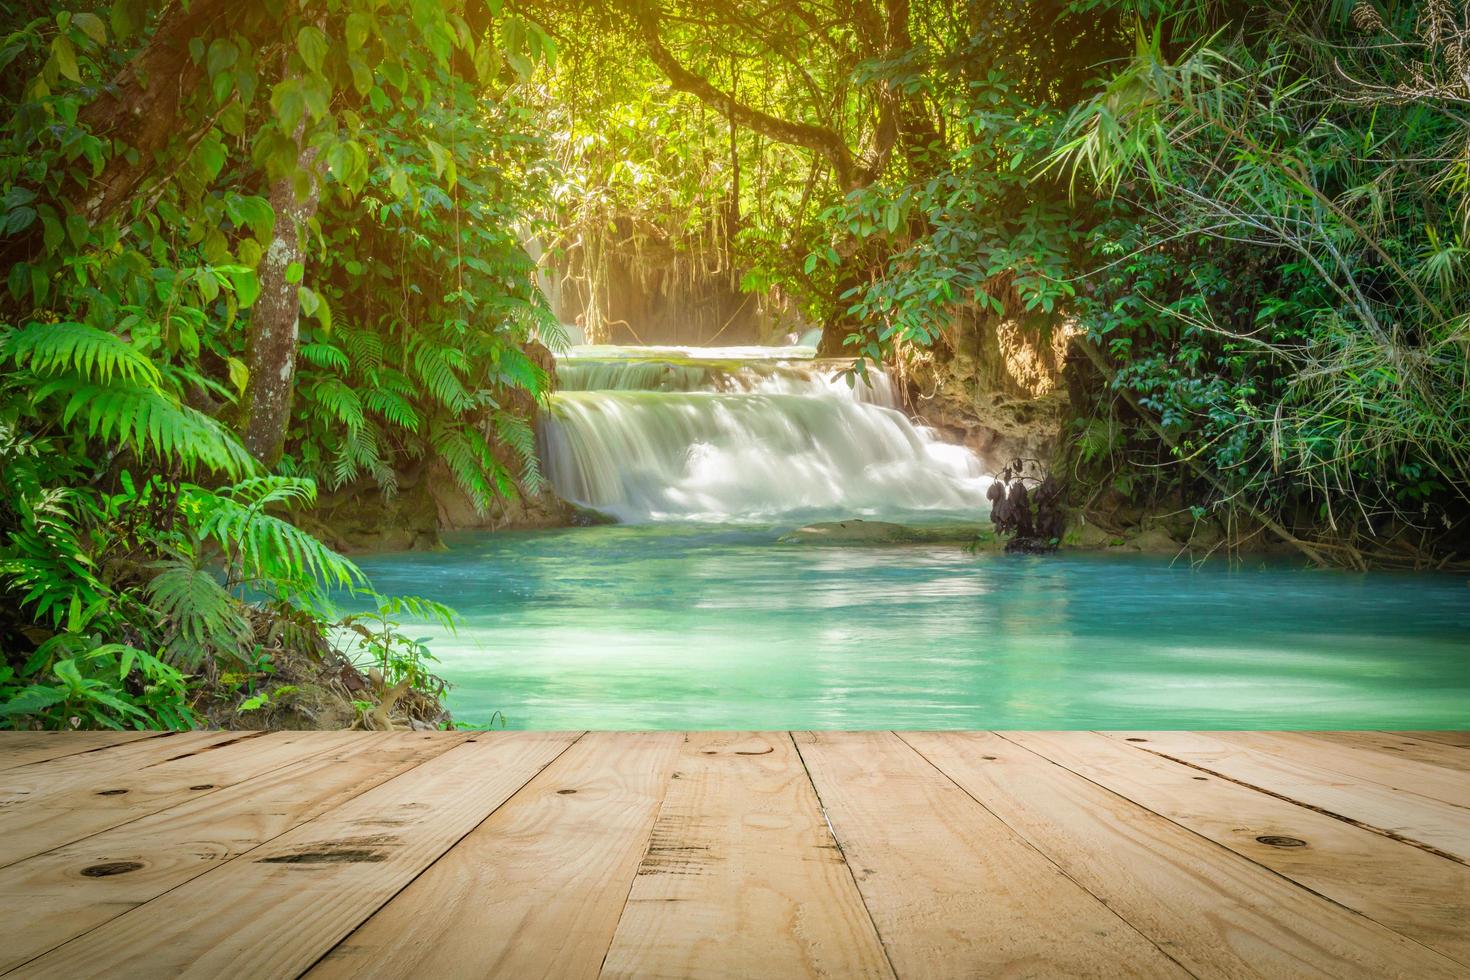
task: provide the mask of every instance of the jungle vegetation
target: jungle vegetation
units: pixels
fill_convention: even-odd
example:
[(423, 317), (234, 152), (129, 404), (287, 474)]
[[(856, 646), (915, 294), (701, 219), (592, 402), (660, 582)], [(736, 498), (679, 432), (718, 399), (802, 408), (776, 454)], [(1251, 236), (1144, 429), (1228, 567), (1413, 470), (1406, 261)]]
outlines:
[[(1145, 0), (798, 0), (731, 4), (670, 0), (189, 0), (1, 0), (0, 95), (6, 107), (0, 150), (0, 726), (186, 726), (256, 710), (281, 694), (280, 671), (303, 659), (330, 673), (346, 659), (378, 670), (379, 697), (436, 690), (429, 651), (395, 624), (400, 615), (451, 615), (425, 600), (374, 595), (359, 569), (296, 525), (323, 491), (393, 494), (404, 471), (432, 465), (481, 510), (540, 489), (531, 418), (551, 383), (539, 355), (565, 339), (537, 289), (528, 241), (555, 255), (575, 249), (589, 278), (611, 250), (662, 242), (692, 274), (717, 274), (822, 326), (824, 350), (891, 364), (944, 345), (957, 310), (1048, 318), (1076, 329), (1074, 413), (1060, 461), (1076, 509), (1119, 494), (1289, 540), (1319, 563), (1438, 565), (1464, 560), (1470, 495), (1470, 9), (1451, 0), (1345, 0), (1298, 6)], [(379, 613), (341, 618), (331, 596), (364, 589)]]

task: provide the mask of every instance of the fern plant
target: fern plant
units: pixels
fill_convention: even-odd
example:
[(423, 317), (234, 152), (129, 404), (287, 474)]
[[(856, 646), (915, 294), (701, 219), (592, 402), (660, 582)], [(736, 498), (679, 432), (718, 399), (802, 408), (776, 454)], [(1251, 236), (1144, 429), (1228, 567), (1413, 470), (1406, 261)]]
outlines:
[[(371, 147), (372, 165), (362, 194), (323, 225), (324, 261), (314, 287), (334, 309), (332, 323), (309, 323), (299, 357), (298, 412), (286, 470), (335, 489), (365, 481), (392, 495), (403, 469), (436, 461), (480, 512), (542, 489), (530, 419), (549, 387), (549, 375), (525, 350), (535, 336), (559, 336), (534, 280), (534, 266), (511, 228), (522, 224), (543, 181), (542, 144), (531, 132), (528, 118), (512, 106), (482, 101), (462, 82), (443, 74), (433, 96), (368, 111), (359, 139)], [(489, 141), (498, 145), (493, 158), (477, 151)]]

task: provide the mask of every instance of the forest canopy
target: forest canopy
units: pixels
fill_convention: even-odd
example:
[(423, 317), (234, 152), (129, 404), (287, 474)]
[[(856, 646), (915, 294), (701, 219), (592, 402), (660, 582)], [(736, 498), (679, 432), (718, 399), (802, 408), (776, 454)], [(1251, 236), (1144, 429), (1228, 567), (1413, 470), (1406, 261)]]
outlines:
[[(823, 353), (894, 366), (950, 343), (957, 316), (1035, 321), (1073, 337), (1072, 414), (1056, 466), (1079, 513), (1119, 496), (1288, 540), (1319, 563), (1432, 565), (1464, 560), (1470, 464), (1470, 11), (1447, 0), (1280, 5), (1084, 0), (1019, 3), (823, 0), (766, 3), (348, 0), (67, 3), (1, 1), (0, 88), (8, 120), (0, 134), (0, 644), (0, 726), (190, 726), (219, 711), (237, 721), (289, 661), (373, 666), (382, 692), (435, 691), (428, 651), (394, 624), (401, 615), (451, 615), (423, 599), (376, 596), (357, 567), (304, 529), (321, 494), (394, 496), (402, 481), (432, 474), (483, 513), (542, 490), (532, 423), (553, 382), (547, 352), (568, 342), (537, 282), (551, 265), (588, 283), (587, 334), (606, 331), (597, 285), (612, 256), (652, 247), (677, 275), (717, 275), (790, 320), (821, 328)], [(362, 590), (378, 614), (341, 617), (332, 596)]]

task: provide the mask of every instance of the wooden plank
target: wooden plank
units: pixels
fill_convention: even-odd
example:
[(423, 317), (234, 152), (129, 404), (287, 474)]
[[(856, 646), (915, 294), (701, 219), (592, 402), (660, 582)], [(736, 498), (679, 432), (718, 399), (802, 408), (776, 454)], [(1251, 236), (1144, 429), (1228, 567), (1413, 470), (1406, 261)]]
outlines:
[(688, 735), (607, 955), (602, 974), (611, 977), (889, 977), (891, 970), (850, 873), (825, 824), (813, 788), (788, 734), (701, 733)]
[(1313, 807), (1387, 835), (1438, 851), (1461, 861), (1470, 861), (1470, 810), (1414, 794), (1363, 781), (1335, 771), (1224, 740), (1204, 732), (1119, 732), (1106, 734), (1140, 749), (1175, 759), (1209, 773), (1269, 792), (1304, 806)]
[(164, 733), (155, 738), (134, 741), (96, 752), (85, 752), (28, 764), (0, 772), (0, 815), (16, 807), (155, 765), (263, 736), (263, 732), (202, 732)]
[(335, 746), (284, 767), (0, 870), (0, 918), (8, 938), (0, 947), (0, 972), (13, 968), (144, 903), (444, 751), (468, 737), (467, 733), (364, 733), (351, 742), (332, 741)]
[(1174, 977), (1188, 974), (1151, 943), (891, 732), (799, 733), (795, 738), (898, 976), (969, 976)]
[(653, 733), (594, 733), (583, 737), (335, 949), (308, 974), (311, 978), (400, 977), (596, 977), (609, 946), (684, 738), (677, 732)]
[(1470, 867), (1363, 829), (1321, 813), (1133, 748), (1092, 732), (1006, 733), (1004, 737), (1241, 855), (1463, 963), (1470, 963)]
[(1219, 732), (1221, 739), (1346, 775), (1360, 781), (1416, 794), (1463, 807), (1470, 807), (1470, 778), (1463, 773), (1405, 758), (1386, 757), (1382, 752), (1369, 751), (1359, 746), (1347, 745), (1299, 732), (1242, 732)]
[(1454, 770), (1462, 774), (1461, 779), (1468, 779), (1463, 773), (1470, 773), (1470, 752), (1463, 748), (1406, 736), (1383, 732), (1356, 731), (1352, 732), (1311, 732), (1312, 737), (1381, 754), (1397, 759), (1409, 759), (1419, 763)]
[(157, 736), (164, 733), (151, 731), (87, 731), (0, 732), (0, 771), (66, 756), (98, 751), (110, 747)]
[(78, 977), (101, 975), (116, 977), (284, 978), (298, 976), (494, 810), (574, 741), (576, 734), (513, 732), (477, 735), (326, 813), (112, 920), (18, 969), (11, 976)]
[(1335, 978), (1378, 978), (1400, 972), (1422, 978), (1463, 976), (1464, 967), (1368, 918), (1329, 902), (1250, 860), (1229, 851), (1130, 800), (1101, 787), (994, 733), (903, 734), (903, 739), (1082, 886), (1197, 976), (1226, 977), (1281, 976)]
[(225, 744), (129, 772), (78, 776), (56, 791), (39, 790), (0, 811), (0, 868), (195, 798), (204, 796), (305, 758), (363, 739), (365, 732), (329, 732), (277, 732)]
[(1392, 735), (1398, 735), (1470, 749), (1470, 731), (1397, 731), (1386, 733)]

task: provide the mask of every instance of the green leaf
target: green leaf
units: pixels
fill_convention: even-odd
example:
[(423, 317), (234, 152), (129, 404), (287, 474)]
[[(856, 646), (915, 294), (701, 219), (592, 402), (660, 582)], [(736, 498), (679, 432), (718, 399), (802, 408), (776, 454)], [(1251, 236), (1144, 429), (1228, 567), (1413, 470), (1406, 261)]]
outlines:
[(74, 213), (67, 216), (65, 223), (67, 236), (74, 247), (80, 248), (87, 242), (90, 232), (89, 224), (84, 216)]
[(66, 659), (58, 661), (54, 666), (52, 671), (56, 676), (70, 687), (73, 693), (80, 693), (84, 686), (83, 679), (73, 659)]
[(305, 26), (297, 33), (297, 49), (303, 61), (312, 72), (320, 72), (328, 49), (328, 41), (324, 33), (318, 28), (314, 26)]
[(302, 91), (307, 109), (314, 119), (320, 119), (326, 116), (330, 107), (332, 88), (322, 76), (310, 76), (302, 81)]
[(432, 140), (425, 138), (424, 143), (432, 158), (436, 177), (443, 176), (447, 168), (452, 162), (449, 152), (443, 146)]
[(349, 58), (348, 66), (352, 76), (354, 89), (360, 95), (366, 96), (372, 90), (374, 82), (371, 68), (360, 60), (356, 58)]
[(299, 79), (287, 79), (275, 85), (272, 90), (271, 105), (278, 119), (282, 132), (288, 135), (294, 133), (306, 110), (306, 98)]
[(218, 140), (216, 132), (216, 138), (201, 140), (196, 151), (196, 157), (199, 164), (201, 175), (206, 182), (213, 181), (223, 168), (227, 156), (225, 146)]
[(65, 701), (68, 695), (64, 688), (31, 685), (0, 705), (0, 715), (7, 716), (34, 714)]
[(321, 302), (319, 295), (308, 287), (302, 286), (298, 288), (298, 297), (301, 308), (304, 313), (309, 316), (314, 315), (317, 311)]
[(236, 294), (237, 300), (241, 308), (247, 308), (253, 305), (260, 292), (259, 281), (255, 271), (251, 269), (242, 269), (231, 272), (230, 277)]
[(231, 69), (237, 63), (239, 55), (239, 49), (231, 40), (221, 37), (212, 41), (208, 47), (205, 60), (207, 73), (212, 78), (221, 72)]
[(233, 92), (235, 79), (232, 72), (223, 72), (214, 76), (211, 83), (211, 90), (216, 104), (224, 104)]
[(103, 22), (96, 14), (89, 12), (83, 12), (73, 15), (72, 24), (80, 29), (89, 37), (99, 45), (105, 44), (107, 40), (106, 28)]
[(58, 70), (63, 77), (79, 83), (81, 79), (74, 46), (68, 37), (64, 35), (57, 35), (53, 40), (51, 47), (52, 53)]
[(335, 144), (327, 151), (326, 160), (328, 167), (338, 181), (355, 193), (360, 190), (367, 180), (367, 158), (365, 150), (356, 141), (345, 140)]
[(248, 367), (241, 361), (233, 356), (227, 359), (227, 367), (229, 380), (240, 395), (244, 394), (248, 382), (249, 374)]
[(52, 216), (42, 213), (43, 231), (43, 245), (47, 251), (54, 251), (65, 241), (66, 235), (61, 223)]
[(109, 19), (113, 34), (118, 40), (125, 40), (135, 33), (143, 24), (146, 18), (148, 0), (114, 0), (109, 13)]
[(295, 284), (301, 281), (304, 271), (304, 265), (300, 262), (290, 262), (287, 267), (284, 274), (285, 281), (290, 284)]
[(363, 47), (372, 32), (372, 20), (369, 14), (361, 12), (354, 12), (346, 17), (345, 30), (345, 38), (348, 51), (354, 53)]

